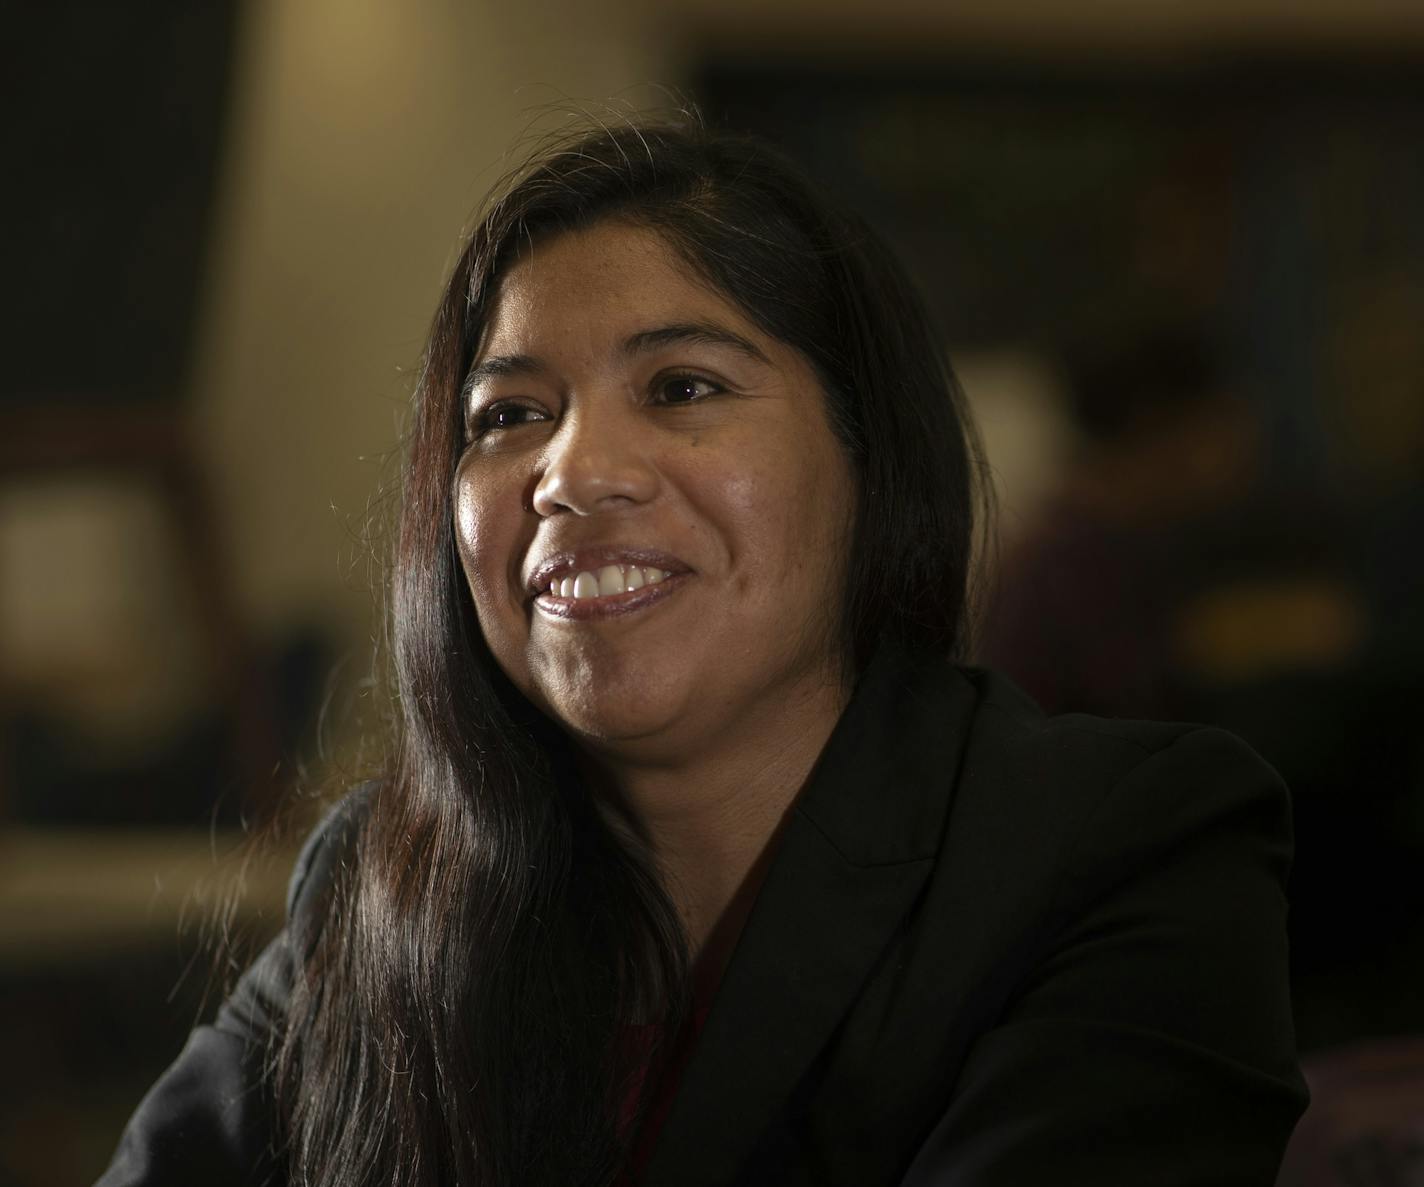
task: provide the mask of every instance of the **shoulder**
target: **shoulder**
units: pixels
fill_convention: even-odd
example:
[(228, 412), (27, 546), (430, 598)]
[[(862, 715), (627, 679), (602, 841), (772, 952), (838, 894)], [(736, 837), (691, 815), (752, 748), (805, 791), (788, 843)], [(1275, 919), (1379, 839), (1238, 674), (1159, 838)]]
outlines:
[[(937, 863), (933, 899), (939, 924), (951, 921), (962, 945), (1003, 976), (1006, 991), (1076, 935), (1147, 928), (1179, 938), (1178, 952), (1194, 949), (1206, 967), (1231, 967), (1223, 946), (1247, 936), (1282, 951), (1292, 833), (1289, 797), (1281, 778), (1244, 741), (1221, 729), (1186, 724), (1110, 720), (1078, 715), (1047, 717), (1001, 676), (967, 670), (980, 695), (967, 736)], [(993, 911), (965, 917), (963, 904), (993, 903)]]
[(1277, 773), (1239, 737), (1219, 728), (1190, 724), (1101, 718), (1080, 714), (1045, 716), (1030, 699), (999, 674), (979, 669), (963, 670), (979, 692), (978, 706), (966, 743), (956, 794), (956, 812), (1007, 815), (1037, 820), (1042, 828), (1051, 828), (1061, 847), (1084, 857), (1105, 857), (1104, 841), (1116, 837), (1131, 848), (1149, 851), (1155, 843), (1171, 844), (1209, 824), (1231, 819), (1282, 838), (1288, 855), (1290, 815), (1288, 791)]
[(287, 889), (288, 923), (244, 973), (210, 1025), (196, 1027), (182, 1053), (144, 1097), (124, 1131), (110, 1166), (99, 1181), (100, 1187), (135, 1187), (139, 1184), (273, 1182), (277, 1172), (272, 1160), (273, 1102), (266, 1068), (272, 1045), (288, 1006), (300, 956), (316, 938), (327, 888), (354, 851), (355, 841), (377, 787), (369, 783), (353, 790), (329, 808), (302, 847)]
[(1242, 763), (1270, 770), (1243, 741), (1224, 730), (1198, 724), (1099, 717), (1078, 713), (1046, 716), (1030, 697), (1002, 674), (985, 668), (961, 667), (958, 672), (975, 687), (978, 703), (970, 739), (981, 759), (1015, 756), (1025, 761), (1047, 764), (1063, 772), (1121, 773), (1187, 740), (1187, 754), (1204, 747), (1219, 761), (1232, 765)]
[(329, 806), (303, 843), (288, 883), (286, 898), (288, 925), (299, 950), (306, 950), (314, 939), (327, 893), (340, 872), (354, 860), (359, 835), (380, 786), (379, 781), (369, 781), (353, 788)]
[[(978, 692), (942, 846), (920, 927), (924, 994), (957, 1021), (967, 1057), (953, 1069), (953, 1096), (905, 1182), (1034, 1182), (1049, 1167), (1056, 1182), (1151, 1182), (1166, 1148), (1193, 1151), (1192, 1181), (1268, 1183), (1305, 1098), (1295, 1059), (1289, 993), (1285, 884), (1291, 850), (1289, 802), (1280, 777), (1241, 740), (1222, 730), (1191, 725), (1045, 716), (1000, 677), (967, 670)], [(1062, 1133), (1095, 1133), (1095, 1142), (1063, 1144)]]

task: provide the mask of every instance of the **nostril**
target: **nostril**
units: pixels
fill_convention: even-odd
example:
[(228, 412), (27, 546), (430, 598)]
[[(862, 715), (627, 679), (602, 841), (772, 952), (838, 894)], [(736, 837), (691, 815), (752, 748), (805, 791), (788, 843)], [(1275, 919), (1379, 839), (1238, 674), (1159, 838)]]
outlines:
[(583, 451), (572, 457), (567, 451), (548, 465), (531, 490), (530, 508), (546, 516), (565, 509), (582, 516), (644, 502), (654, 495), (657, 485), (655, 470), (639, 455), (632, 452), (601, 451)]

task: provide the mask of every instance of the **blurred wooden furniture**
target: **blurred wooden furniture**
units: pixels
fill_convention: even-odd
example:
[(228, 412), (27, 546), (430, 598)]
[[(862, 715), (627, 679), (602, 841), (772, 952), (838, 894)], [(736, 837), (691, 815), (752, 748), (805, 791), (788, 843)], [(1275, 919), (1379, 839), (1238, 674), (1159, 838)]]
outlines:
[[(182, 405), (72, 401), (45, 405), (0, 402), (0, 483), (75, 474), (116, 474), (140, 478), (150, 488), (173, 540), (180, 573), (199, 615), (198, 630), (219, 703), (223, 708), (233, 765), (239, 773), (244, 810), (261, 818), (272, 805), (278, 756), (277, 730), (257, 651), (235, 602), (230, 568), (204, 467), (193, 446)], [(4, 787), (0, 782), (0, 813), (4, 805)]]
[[(7, 72), (17, 95), (42, 95), (7, 124), (12, 158), (22, 163), (23, 184), (12, 187), (4, 373), (0, 377), (0, 483), (115, 474), (142, 480), (157, 499), (200, 619), (200, 635), (225, 713), (248, 807), (266, 807), (278, 747), (248, 638), (233, 599), (226, 555), (203, 464), (190, 439), (190, 375), (203, 271), (222, 156), (239, 0), (194, 5), (175, 0), (117, 7), (86, 0), (56, 0), (17, 11)], [(6, 766), (0, 737), (0, 780)]]
[(1305, 1062), (1305, 1071), (1313, 1101), (1299, 1124), (1287, 1152), (1277, 1187), (1415, 1187), (1424, 1181), (1424, 1037), (1405, 1036), (1367, 1040), (1310, 1057)]

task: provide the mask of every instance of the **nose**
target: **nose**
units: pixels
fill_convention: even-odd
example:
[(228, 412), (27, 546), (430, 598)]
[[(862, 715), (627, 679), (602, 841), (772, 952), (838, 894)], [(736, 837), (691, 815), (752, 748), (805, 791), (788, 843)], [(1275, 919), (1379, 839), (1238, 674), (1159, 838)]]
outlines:
[(565, 511), (584, 516), (652, 500), (658, 485), (657, 473), (645, 449), (645, 443), (635, 423), (626, 418), (586, 410), (568, 418), (550, 442), (545, 455), (543, 470), (536, 483), (532, 498), (533, 511), (544, 517)]

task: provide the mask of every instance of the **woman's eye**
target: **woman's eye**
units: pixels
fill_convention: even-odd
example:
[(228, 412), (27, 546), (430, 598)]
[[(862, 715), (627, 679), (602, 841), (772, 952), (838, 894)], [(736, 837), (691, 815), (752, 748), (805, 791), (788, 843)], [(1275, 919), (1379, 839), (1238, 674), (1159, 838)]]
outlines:
[(664, 404), (682, 404), (694, 402), (723, 390), (719, 385), (701, 377), (690, 375), (675, 375), (662, 378), (655, 384), (654, 393), (657, 402)]
[(478, 413), (473, 422), (474, 431), (476, 436), (492, 431), (507, 429), (545, 418), (541, 411), (526, 405), (512, 404), (496, 404)]

